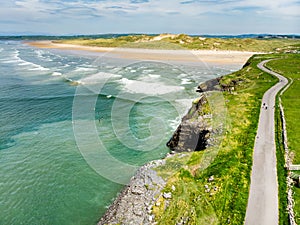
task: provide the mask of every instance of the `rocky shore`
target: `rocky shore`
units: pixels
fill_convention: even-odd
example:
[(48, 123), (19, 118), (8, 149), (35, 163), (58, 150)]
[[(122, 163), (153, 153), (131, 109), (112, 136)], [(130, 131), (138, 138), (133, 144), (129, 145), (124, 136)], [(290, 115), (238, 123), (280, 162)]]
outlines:
[(152, 213), (152, 208), (160, 197), (169, 200), (172, 198), (171, 193), (164, 193), (163, 190), (167, 181), (160, 177), (154, 169), (166, 163), (167, 158), (172, 157), (179, 152), (188, 152), (204, 150), (209, 145), (213, 144), (213, 140), (212, 135), (214, 132), (209, 122), (210, 114), (205, 112), (207, 105), (207, 99), (204, 92), (213, 91), (223, 91), (229, 88), (227, 87), (220, 87), (219, 82), (220, 78), (216, 78), (199, 85), (197, 90), (200, 94), (200, 97), (194, 100), (189, 111), (182, 119), (180, 124), (167, 144), (171, 151), (165, 159), (157, 160), (148, 163), (141, 167), (132, 178), (129, 183), (118, 196), (98, 223), (98, 225), (114, 224), (133, 225), (150, 225), (155, 224), (155, 217)]
[(97, 225), (116, 224), (133, 225), (142, 224), (147, 225), (154, 224), (154, 217), (151, 210), (153, 205), (160, 196), (162, 189), (166, 186), (166, 181), (159, 176), (157, 174), (154, 168), (165, 164), (165, 159), (160, 160), (156, 160), (144, 165), (136, 172), (135, 176), (131, 178), (130, 183), (126, 186), (106, 212)]

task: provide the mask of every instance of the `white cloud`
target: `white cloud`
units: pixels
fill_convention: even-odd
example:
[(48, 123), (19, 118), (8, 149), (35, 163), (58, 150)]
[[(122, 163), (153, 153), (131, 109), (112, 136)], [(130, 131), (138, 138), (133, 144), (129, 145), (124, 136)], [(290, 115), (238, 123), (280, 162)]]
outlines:
[[(65, 1), (53, 0), (49, 1), (35, 0), (17, 0), (15, 3), (15, 7), (7, 7), (3, 6), (1, 11), (6, 10), (13, 12), (13, 16), (16, 11), (26, 14), (30, 14), (34, 16), (38, 16), (51, 17), (51, 14), (46, 14), (50, 12), (58, 14), (62, 12), (69, 15), (73, 14), (73, 17), (79, 16), (88, 12), (94, 12), (91, 14), (100, 15), (109, 15), (113, 12), (119, 10), (135, 15), (142, 13), (148, 13), (154, 15), (162, 15), (169, 12), (176, 12), (180, 11), (182, 15), (193, 16), (205, 13), (217, 13), (224, 14), (236, 12), (238, 8), (240, 12), (251, 10), (258, 13), (267, 13), (268, 15), (281, 16), (298, 16), (300, 5), (296, 0), (267, 0), (263, 1), (259, 0), (224, 0), (206, 1), (196, 0), (192, 1), (170, 0), (153, 0), (149, 1), (141, 0), (118, 0), (96, 1), (85, 1), (81, 0), (75, 1)], [(185, 2), (187, 4), (181, 4)]]
[[(87, 27), (97, 21), (107, 23), (104, 27), (115, 26), (112, 30), (117, 30), (118, 26), (122, 31), (126, 22), (128, 22), (128, 29), (135, 26), (136, 28), (140, 28), (140, 23), (144, 23), (143, 28), (152, 27), (156, 24), (162, 29), (163, 24), (167, 28), (176, 26), (172, 23), (176, 22), (182, 26), (182, 33), (189, 26), (195, 25), (197, 20), (202, 25), (205, 23), (213, 25), (211, 19), (215, 14), (219, 17), (234, 17), (241, 23), (249, 21), (248, 17), (259, 18), (262, 23), (270, 18), (274, 18), (274, 21), (285, 20), (289, 18), (294, 20), (295, 25), (299, 20), (300, 5), (298, 0), (194, 0), (98, 0), (15, 0), (9, 0), (1, 3), (0, 16), (0, 21), (15, 21), (16, 24), (21, 22), (30, 24), (32, 22), (39, 22), (52, 24), (56, 23), (56, 26), (63, 26), (65, 22), (72, 25), (71, 21), (80, 20), (82, 25), (86, 22)], [(81, 27), (74, 27), (73, 30), (78, 29), (77, 33), (81, 33)], [(178, 22), (173, 20), (178, 18)], [(131, 33), (132, 29), (127, 31)], [(111, 31), (102, 31), (106, 33)], [(153, 24), (150, 24), (152, 19)], [(178, 31), (181, 28), (177, 27)], [(139, 32), (145, 32), (144, 30)]]

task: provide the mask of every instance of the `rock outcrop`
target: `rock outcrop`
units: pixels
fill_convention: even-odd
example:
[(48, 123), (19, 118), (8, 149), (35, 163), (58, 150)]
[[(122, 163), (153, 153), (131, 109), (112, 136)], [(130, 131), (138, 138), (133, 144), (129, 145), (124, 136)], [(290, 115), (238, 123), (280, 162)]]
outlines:
[[(156, 224), (154, 216), (152, 213), (152, 207), (160, 196), (166, 199), (172, 198), (171, 193), (161, 193), (166, 184), (166, 181), (156, 173), (155, 168), (166, 163), (166, 159), (153, 161), (141, 167), (109, 208), (97, 225), (115, 224), (134, 225), (140, 224), (147, 225)], [(187, 114), (182, 118), (182, 122), (174, 133), (167, 145), (173, 152), (187, 152), (203, 150), (208, 146), (206, 145), (213, 143), (211, 136), (216, 131), (213, 131), (209, 122), (211, 118), (208, 102), (206, 97), (202, 92), (218, 90), (219, 91), (223, 89), (219, 85), (220, 78), (219, 78), (205, 82), (199, 86), (200, 97), (193, 101), (193, 105)], [(173, 157), (173, 155), (169, 155), (168, 157)]]
[(199, 98), (194, 101), (192, 106), (188, 113), (182, 119), (180, 124), (167, 144), (171, 151), (178, 152), (188, 152), (204, 150), (206, 148), (212, 129), (208, 121), (210, 115), (203, 112), (203, 106), (208, 103), (205, 95), (201, 95)]
[(198, 151), (206, 149), (208, 145), (214, 145), (214, 140), (213, 135), (222, 133), (222, 131), (218, 128), (213, 129), (211, 125), (210, 120), (212, 116), (209, 111), (209, 106), (207, 98), (208, 93), (213, 91), (217, 91), (233, 93), (235, 89), (238, 84), (244, 81), (242, 78), (230, 80), (229, 79), (228, 83), (220, 82), (223, 77), (218, 78), (209, 80), (199, 85), (196, 92), (200, 93), (200, 97), (194, 101), (192, 106), (188, 113), (182, 119), (180, 124), (167, 144), (172, 152), (187, 152)]
[(99, 222), (98, 225), (111, 225), (115, 224), (134, 225), (141, 224), (145, 225), (149, 225), (154, 223), (154, 215), (152, 215), (152, 206), (160, 196), (162, 190), (165, 186), (166, 182), (159, 176), (157, 174), (154, 168), (165, 164), (165, 159), (153, 161), (141, 167), (132, 178), (130, 182), (123, 190), (116, 199)]
[(197, 92), (201, 93), (211, 91), (221, 91), (222, 89), (220, 85), (220, 79), (221, 81), (222, 77), (217, 77), (219, 78), (209, 80), (205, 82), (200, 84), (197, 88), (196, 92)]

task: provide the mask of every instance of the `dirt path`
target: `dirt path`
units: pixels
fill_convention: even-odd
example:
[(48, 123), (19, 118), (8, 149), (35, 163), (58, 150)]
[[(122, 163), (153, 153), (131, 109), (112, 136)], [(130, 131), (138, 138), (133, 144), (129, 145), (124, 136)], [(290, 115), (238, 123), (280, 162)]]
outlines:
[(250, 191), (247, 208), (245, 222), (246, 225), (277, 225), (279, 217), (278, 188), (276, 160), (275, 128), (275, 121), (274, 117), (275, 113), (275, 100), (276, 94), (289, 82), (286, 78), (264, 67), (264, 64), (271, 60), (266, 60), (258, 64), (258, 68), (279, 78), (280, 81), (265, 93), (262, 102), (266, 104), (262, 106), (259, 121), (253, 156), (253, 161), (251, 179)]

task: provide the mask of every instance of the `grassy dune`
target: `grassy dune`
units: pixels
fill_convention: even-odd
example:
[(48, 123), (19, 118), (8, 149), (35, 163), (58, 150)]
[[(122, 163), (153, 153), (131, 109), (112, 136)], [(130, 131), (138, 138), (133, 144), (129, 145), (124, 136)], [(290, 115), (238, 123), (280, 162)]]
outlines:
[(179, 35), (166, 35), (153, 36), (141, 35), (127, 36), (123, 36), (115, 38), (105, 39), (106, 38), (92, 39), (83, 39), (59, 40), (53, 42), (59, 43), (83, 45), (87, 46), (108, 47), (121, 47), (134, 48), (157, 49), (184, 49), (207, 50), (229, 50), (244, 51), (267, 52), (281, 52), (300, 49), (300, 40), (288, 39), (262, 39), (246, 38), (242, 39), (238, 38), (230, 38), (226, 39), (220, 38), (212, 38), (192, 37), (183, 34)]
[[(250, 177), (252, 162), (252, 155), (262, 97), (265, 91), (277, 82), (277, 78), (263, 72), (256, 67), (259, 62), (265, 59), (274, 57), (272, 55), (255, 55), (249, 61), (249, 65), (245, 66), (242, 70), (226, 76), (221, 80), (221, 84), (227, 84), (234, 80), (240, 80), (232, 93), (226, 92), (223, 95), (227, 108), (226, 123), (223, 137), (219, 146), (212, 147), (206, 150), (207, 152), (217, 150), (218, 154), (213, 162), (204, 170), (198, 167), (205, 152), (195, 152), (190, 155), (179, 155), (174, 160), (172, 157), (166, 165), (157, 170), (163, 176), (168, 176), (168, 184), (164, 192), (172, 192), (172, 200), (168, 203), (162, 197), (154, 208), (158, 224), (169, 224), (186, 220), (190, 224), (243, 224), (245, 215), (250, 183)], [(208, 178), (212, 176), (215, 178), (209, 183)]]

